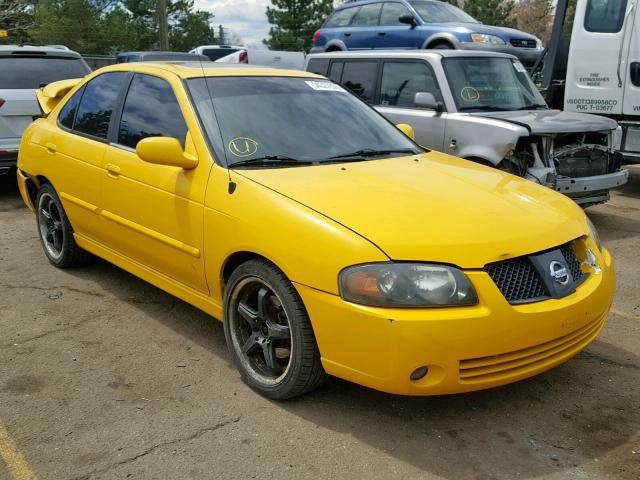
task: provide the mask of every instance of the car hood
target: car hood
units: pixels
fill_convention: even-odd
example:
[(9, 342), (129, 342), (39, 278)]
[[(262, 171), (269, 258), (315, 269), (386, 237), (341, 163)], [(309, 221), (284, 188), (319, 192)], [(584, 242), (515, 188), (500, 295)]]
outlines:
[(351, 163), (275, 169), (238, 169), (234, 172), (289, 198), (343, 225), (376, 245), (392, 260), (434, 261), (456, 265), (463, 268), (481, 268), (488, 263), (539, 251), (560, 245), (588, 233), (583, 212), (577, 205), (562, 195), (533, 183), (497, 170), (443, 154), (432, 152), (425, 155)]
[(515, 29), (504, 27), (486, 25), (479, 23), (464, 23), (460, 24), (471, 33), (475, 33), (497, 35), (503, 38), (509, 39), (514, 38), (532, 40), (537, 40), (537, 37), (531, 34)]
[(470, 115), (491, 118), (506, 121), (526, 127), (533, 134), (543, 134), (564, 133), (583, 132), (606, 131), (615, 129), (618, 125), (615, 121), (605, 117), (587, 114), (566, 112), (558, 110), (529, 110), (524, 111), (484, 112), (475, 112)]

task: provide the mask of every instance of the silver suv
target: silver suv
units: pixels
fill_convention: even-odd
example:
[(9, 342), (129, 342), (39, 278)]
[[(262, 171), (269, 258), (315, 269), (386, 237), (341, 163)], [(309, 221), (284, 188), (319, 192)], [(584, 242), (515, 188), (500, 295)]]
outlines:
[(35, 90), (49, 83), (64, 79), (82, 77), (92, 71), (78, 53), (58, 47), (14, 46), (0, 46), (0, 174), (5, 173), (11, 168), (15, 166), (22, 133), (40, 112), (35, 94)]
[(609, 199), (609, 190), (627, 183), (629, 172), (621, 167), (622, 156), (615, 151), (620, 139), (620, 129), (615, 121), (604, 117), (549, 109), (529, 77), (522, 63), (514, 56), (506, 54), (447, 50), (408, 52), (340, 52), (311, 55), (307, 57), (307, 70), (326, 76), (363, 98), (395, 124), (406, 123), (413, 127), (417, 142), (423, 146), (495, 167), (534, 181), (567, 195), (583, 206), (604, 202)]

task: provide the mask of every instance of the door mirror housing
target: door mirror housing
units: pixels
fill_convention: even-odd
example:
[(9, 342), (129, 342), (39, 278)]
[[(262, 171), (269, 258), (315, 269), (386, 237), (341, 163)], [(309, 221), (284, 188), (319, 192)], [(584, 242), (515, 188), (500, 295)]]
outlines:
[(437, 101), (435, 97), (432, 93), (428, 92), (419, 92), (415, 94), (414, 101), (416, 107), (419, 108), (434, 110), (437, 112), (441, 112), (444, 110), (444, 106), (441, 102)]
[(195, 168), (198, 164), (198, 158), (184, 151), (181, 144), (178, 139), (171, 137), (149, 137), (139, 141), (136, 147), (136, 153), (143, 161), (154, 164), (178, 167), (186, 170)]
[(398, 20), (400, 23), (407, 24), (413, 27), (417, 26), (417, 22), (414, 16), (409, 14), (406, 14), (399, 17)]
[(415, 134), (413, 129), (411, 125), (407, 124), (397, 124), (396, 127), (397, 128), (408, 137), (412, 140), (416, 141), (415, 140)]

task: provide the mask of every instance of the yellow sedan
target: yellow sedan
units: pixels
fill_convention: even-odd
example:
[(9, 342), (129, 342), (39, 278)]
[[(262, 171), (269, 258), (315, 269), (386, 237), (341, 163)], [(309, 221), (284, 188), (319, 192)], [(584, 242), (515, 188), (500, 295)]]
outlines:
[(96, 254), (222, 320), (228, 346), (243, 379), (255, 390), (271, 398), (283, 399), (309, 392), (332, 375), (387, 392), (412, 395), (442, 394), (483, 389), (523, 379), (565, 362), (595, 339), (606, 321), (615, 283), (611, 257), (581, 209), (563, 195), (503, 172), (418, 147), (407, 124), (397, 128), (349, 92), (322, 77), (303, 72), (184, 63), (138, 63), (106, 67), (82, 79), (55, 82), (37, 91), (44, 115), (26, 130), (20, 150), (18, 178), (23, 199), (35, 213), (43, 250), (50, 263), (59, 268), (75, 267)]

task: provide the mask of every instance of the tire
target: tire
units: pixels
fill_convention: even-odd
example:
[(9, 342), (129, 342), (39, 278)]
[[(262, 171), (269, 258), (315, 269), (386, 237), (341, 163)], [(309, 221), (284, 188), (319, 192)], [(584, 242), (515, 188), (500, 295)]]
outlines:
[(38, 234), (45, 254), (50, 263), (59, 268), (70, 268), (86, 264), (92, 256), (77, 245), (73, 236), (73, 230), (55, 189), (48, 183), (41, 186), (38, 192), (36, 200), (36, 215)]
[(311, 324), (302, 300), (289, 280), (279, 269), (266, 260), (254, 259), (242, 264), (231, 274), (224, 294), (224, 331), (227, 345), (244, 382), (255, 391), (268, 398), (279, 400), (289, 399), (314, 390), (324, 382), (327, 376), (322, 367), (319, 352)]
[(450, 50), (454, 49), (450, 44), (446, 43), (439, 43), (431, 47), (428, 48), (431, 49), (436, 49), (434, 50), (443, 49)]

